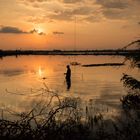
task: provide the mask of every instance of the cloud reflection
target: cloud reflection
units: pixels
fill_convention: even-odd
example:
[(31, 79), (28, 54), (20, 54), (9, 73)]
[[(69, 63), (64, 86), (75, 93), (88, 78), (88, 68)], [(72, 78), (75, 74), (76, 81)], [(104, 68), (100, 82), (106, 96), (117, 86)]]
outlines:
[(23, 69), (8, 69), (6, 70), (0, 70), (0, 74), (8, 77), (15, 76), (17, 76), (25, 73), (25, 70)]
[(120, 91), (124, 92), (122, 91), (122, 87), (117, 85), (114, 83), (112, 83), (112, 87), (111, 89), (109, 84), (108, 86), (109, 83), (104, 86), (107, 88), (104, 88), (101, 90), (99, 98), (97, 98), (95, 102), (96, 104), (100, 103), (99, 104), (101, 103), (107, 105), (107, 106), (113, 108), (117, 108), (117, 110), (120, 106), (120, 99), (122, 95), (122, 93)]

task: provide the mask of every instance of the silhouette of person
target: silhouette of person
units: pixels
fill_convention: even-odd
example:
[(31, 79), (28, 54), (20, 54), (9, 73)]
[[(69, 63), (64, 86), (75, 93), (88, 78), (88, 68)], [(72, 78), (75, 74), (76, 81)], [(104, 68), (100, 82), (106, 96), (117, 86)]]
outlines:
[(69, 90), (71, 86), (71, 70), (69, 65), (67, 65), (67, 72), (65, 73), (66, 75), (65, 79), (66, 77), (67, 89), (68, 90)]

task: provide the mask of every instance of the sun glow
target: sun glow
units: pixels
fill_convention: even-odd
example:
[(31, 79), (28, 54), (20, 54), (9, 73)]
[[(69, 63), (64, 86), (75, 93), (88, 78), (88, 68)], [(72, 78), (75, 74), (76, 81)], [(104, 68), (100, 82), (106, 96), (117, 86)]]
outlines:
[(38, 34), (42, 33), (43, 32), (45, 31), (41, 28), (38, 28), (36, 29)]
[(41, 67), (39, 65), (38, 72), (39, 76), (42, 77), (44, 72), (43, 71)]

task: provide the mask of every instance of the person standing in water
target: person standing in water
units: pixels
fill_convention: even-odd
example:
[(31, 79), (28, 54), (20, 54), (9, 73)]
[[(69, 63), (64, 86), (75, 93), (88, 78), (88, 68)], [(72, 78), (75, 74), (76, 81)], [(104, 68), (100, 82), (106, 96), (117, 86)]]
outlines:
[(65, 73), (66, 75), (65, 79), (66, 77), (67, 89), (69, 90), (71, 86), (71, 70), (69, 65), (67, 65), (67, 72)]

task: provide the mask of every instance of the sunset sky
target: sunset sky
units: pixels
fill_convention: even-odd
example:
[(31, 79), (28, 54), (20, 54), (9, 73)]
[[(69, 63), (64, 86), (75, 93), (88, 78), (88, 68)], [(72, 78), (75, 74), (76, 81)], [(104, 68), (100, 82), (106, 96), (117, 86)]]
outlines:
[(124, 46), (134, 40), (139, 39), (140, 35), (140, 0), (0, 0), (0, 49), (64, 49), (101, 49), (120, 48)]

